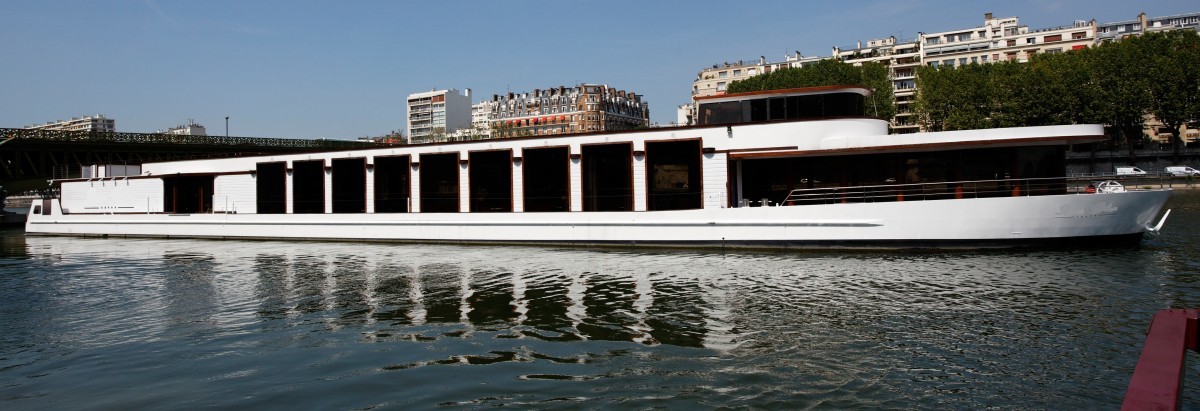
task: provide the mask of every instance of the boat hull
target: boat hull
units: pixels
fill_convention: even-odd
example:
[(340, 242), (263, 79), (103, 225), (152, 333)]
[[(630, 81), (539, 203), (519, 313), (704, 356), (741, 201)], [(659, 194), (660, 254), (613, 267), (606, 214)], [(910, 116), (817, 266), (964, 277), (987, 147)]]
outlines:
[(350, 241), (386, 241), (465, 244), (474, 243), (543, 244), (587, 246), (636, 246), (776, 248), (852, 248), (863, 247), (904, 248), (1003, 247), (1081, 243), (1111, 245), (1135, 244), (1156, 219), (1171, 190), (1150, 190), (1114, 193), (895, 202), (634, 212), (344, 214), (63, 214), (56, 206), (51, 215), (31, 214), (25, 229), (31, 235), (109, 236), (183, 238), (327, 240)]

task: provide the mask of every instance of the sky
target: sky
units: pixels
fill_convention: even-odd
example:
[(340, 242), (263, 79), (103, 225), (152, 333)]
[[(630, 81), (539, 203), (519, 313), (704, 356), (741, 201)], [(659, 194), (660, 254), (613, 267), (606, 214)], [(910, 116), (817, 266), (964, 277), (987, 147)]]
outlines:
[(232, 136), (350, 139), (404, 129), (406, 95), (437, 89), (471, 89), (476, 103), (497, 94), (595, 82), (640, 94), (649, 103), (652, 123), (673, 123), (677, 106), (689, 102), (691, 86), (698, 71), (713, 64), (766, 57), (770, 62), (798, 51), (805, 56), (829, 56), (833, 46), (845, 47), (879, 38), (914, 39), (919, 31), (929, 33), (980, 26), (987, 11), (999, 18), (1015, 16), (1032, 29), (1069, 25), (1078, 20), (1109, 22), (1134, 19), (1142, 11), (1152, 17), (1200, 11), (1200, 2), (1190, 1), (1042, 0), (976, 1), (949, 0), (741, 1), (579, 0), (439, 1), (224, 1), (110, 0), (106, 1), (0, 0), (0, 127), (17, 127), (96, 114), (115, 119), (118, 132), (154, 132), (195, 120), (213, 135), (225, 135), (225, 116)]

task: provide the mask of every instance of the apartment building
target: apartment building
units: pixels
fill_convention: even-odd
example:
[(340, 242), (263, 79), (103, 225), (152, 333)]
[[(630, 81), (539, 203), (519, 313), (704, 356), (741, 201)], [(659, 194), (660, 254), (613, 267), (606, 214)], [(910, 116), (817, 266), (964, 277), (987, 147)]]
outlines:
[(508, 137), (563, 134), (585, 132), (625, 130), (649, 126), (649, 106), (638, 94), (599, 84), (580, 84), (573, 87), (559, 87), (523, 93), (508, 93), (504, 95), (493, 95), (490, 120), (492, 137)]
[(207, 135), (205, 127), (190, 119), (186, 125), (179, 125), (169, 128), (164, 131), (160, 131), (161, 133), (173, 135), (186, 135), (203, 136)]
[(491, 136), (491, 125), (493, 118), (493, 110), (495, 102), (485, 100), (472, 106), (472, 133), (482, 136), (486, 138)]
[(748, 63), (743, 60), (712, 65), (712, 67), (703, 69), (698, 73), (693, 85), (692, 98), (724, 94), (729, 83), (777, 70), (790, 67), (800, 67), (805, 64), (821, 60), (828, 57), (803, 57), (799, 51), (791, 55), (786, 55), (783, 61), (771, 63), (767, 61), (765, 56), (760, 56), (757, 62)]
[(101, 114), (97, 114), (93, 116), (77, 117), (73, 117), (69, 120), (60, 120), (53, 122), (48, 122), (43, 124), (31, 125), (25, 127), (26, 129), (39, 130), (89, 131), (106, 132), (115, 132), (115, 119), (108, 118)]
[(891, 121), (892, 132), (896, 134), (914, 133), (921, 130), (912, 111), (912, 105), (915, 101), (916, 93), (916, 69), (922, 63), (920, 43), (918, 40), (898, 40), (893, 36), (883, 39), (870, 40), (865, 47), (860, 41), (854, 48), (844, 48), (834, 47), (831, 56), (848, 64), (859, 65), (868, 62), (877, 62), (888, 67), (892, 81), (896, 113)]
[(1158, 17), (1147, 17), (1145, 13), (1140, 13), (1136, 19), (1102, 24), (1097, 25), (1097, 43), (1113, 41), (1133, 35), (1138, 35), (1148, 32), (1176, 30), (1182, 29), (1200, 31), (1200, 12)]
[(407, 126), (410, 142), (419, 143), (445, 141), (447, 137), (458, 130), (469, 129), (471, 125), (471, 89), (466, 89), (461, 93), (456, 89), (449, 89), (410, 94), (407, 99)]
[(935, 67), (942, 66), (951, 67), (975, 63), (1010, 61), (1027, 62), (1032, 55), (1039, 53), (1057, 53), (1090, 47), (1096, 43), (1096, 32), (1095, 21), (1077, 20), (1073, 25), (1033, 30), (1018, 23), (1018, 17), (994, 18), (992, 13), (985, 13), (984, 25), (973, 28), (926, 34), (921, 34), (922, 57), (926, 64)]

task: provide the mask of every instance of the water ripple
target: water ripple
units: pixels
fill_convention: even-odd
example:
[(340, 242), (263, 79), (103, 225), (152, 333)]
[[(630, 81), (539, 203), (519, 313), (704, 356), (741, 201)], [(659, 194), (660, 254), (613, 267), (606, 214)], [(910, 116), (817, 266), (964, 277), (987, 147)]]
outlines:
[[(77, 408), (179, 408), (220, 407), (387, 408), (411, 406), (623, 407), (950, 408), (1110, 408), (1120, 401), (1151, 313), (1167, 306), (1200, 306), (1198, 232), (1184, 228), (1200, 223), (1200, 194), (1186, 193), (1171, 200), (1176, 209), (1162, 237), (1148, 238), (1140, 249), (730, 254), (710, 252), (218, 241), (0, 237), (0, 406), (6, 409)], [(1200, 379), (1188, 378), (1187, 392), (1196, 392)]]

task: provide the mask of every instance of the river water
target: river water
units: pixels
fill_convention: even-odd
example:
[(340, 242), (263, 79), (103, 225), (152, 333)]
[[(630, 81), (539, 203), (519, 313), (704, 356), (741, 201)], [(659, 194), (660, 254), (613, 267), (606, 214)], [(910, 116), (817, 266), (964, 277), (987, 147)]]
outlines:
[[(1119, 408), (1153, 312), (1167, 307), (1200, 307), (1200, 192), (1176, 192), (1168, 206), (1175, 209), (1161, 236), (1146, 239), (1140, 248), (994, 251), (740, 253), (298, 242), (268, 242), (27, 237), (19, 231), (3, 231), (0, 252), (0, 410), (221, 408), (394, 409), (511, 406), (521, 408), (958, 408)], [(1200, 354), (1188, 354), (1185, 408), (1200, 409)]]

